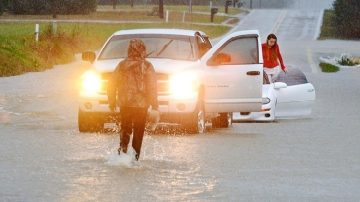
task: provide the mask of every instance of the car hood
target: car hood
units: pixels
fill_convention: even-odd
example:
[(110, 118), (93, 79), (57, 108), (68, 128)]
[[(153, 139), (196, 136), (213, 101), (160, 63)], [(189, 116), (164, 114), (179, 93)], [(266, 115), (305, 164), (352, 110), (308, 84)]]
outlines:
[[(167, 59), (151, 58), (146, 59), (154, 66), (155, 71), (159, 73), (172, 74), (185, 71), (189, 69), (192, 69), (199, 66), (199, 61), (189, 61), (177, 60)], [(118, 63), (122, 61), (122, 59), (114, 59), (110, 60), (99, 60), (94, 62), (93, 67), (94, 69), (100, 73), (111, 72), (113, 72), (118, 64)]]

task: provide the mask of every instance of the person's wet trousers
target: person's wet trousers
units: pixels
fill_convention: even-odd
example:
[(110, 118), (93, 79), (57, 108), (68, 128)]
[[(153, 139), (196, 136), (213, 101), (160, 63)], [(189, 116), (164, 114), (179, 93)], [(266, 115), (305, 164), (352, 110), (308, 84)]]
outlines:
[(131, 134), (133, 133), (132, 147), (133, 147), (136, 153), (136, 160), (138, 160), (140, 154), (146, 122), (147, 110), (146, 108), (128, 107), (121, 107), (120, 111), (121, 115), (121, 120), (120, 143), (120, 149), (124, 152), (126, 153), (130, 139)]

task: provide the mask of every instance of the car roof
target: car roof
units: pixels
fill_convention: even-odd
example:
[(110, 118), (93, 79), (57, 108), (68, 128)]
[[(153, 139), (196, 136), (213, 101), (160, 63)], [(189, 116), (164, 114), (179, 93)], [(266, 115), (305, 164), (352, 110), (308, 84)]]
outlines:
[(141, 34), (165, 34), (174, 35), (191, 36), (195, 36), (196, 33), (200, 33), (203, 35), (205, 35), (205, 33), (198, 31), (193, 30), (177, 29), (131, 29), (127, 30), (121, 30), (114, 33), (113, 35), (122, 35)]

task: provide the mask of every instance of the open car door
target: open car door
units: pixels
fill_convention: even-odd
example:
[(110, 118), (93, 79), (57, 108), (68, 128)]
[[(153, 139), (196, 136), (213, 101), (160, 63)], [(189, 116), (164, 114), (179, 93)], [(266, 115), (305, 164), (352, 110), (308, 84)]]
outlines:
[(307, 116), (311, 114), (312, 110), (312, 106), (316, 98), (315, 89), (313, 85), (308, 82), (304, 74), (298, 69), (288, 68), (288, 74), (281, 73), (276, 81), (282, 82), (287, 84), (287, 87), (283, 88), (277, 90), (277, 102), (276, 106), (275, 115), (277, 118), (296, 117)]
[(219, 42), (202, 57), (201, 62), (202, 69), (201, 78), (204, 90), (204, 103), (206, 112), (255, 112), (261, 110), (262, 100), (263, 68), (263, 63), (261, 46), (261, 42), (258, 31), (254, 30), (235, 32), (225, 37)]

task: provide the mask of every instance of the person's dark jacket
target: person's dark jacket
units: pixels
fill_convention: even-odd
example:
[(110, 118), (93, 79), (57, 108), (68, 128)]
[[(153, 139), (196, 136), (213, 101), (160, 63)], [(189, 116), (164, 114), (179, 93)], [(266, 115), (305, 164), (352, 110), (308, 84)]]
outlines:
[(134, 58), (128, 58), (119, 63), (112, 77), (109, 81), (108, 86), (108, 93), (109, 105), (110, 109), (114, 109), (115, 106), (124, 107), (132, 107), (147, 108), (151, 105), (153, 109), (158, 109), (157, 90), (157, 85), (156, 74), (152, 64), (144, 59)]

